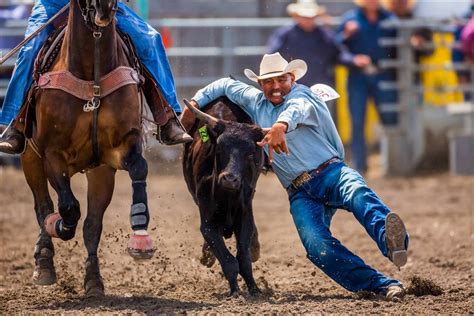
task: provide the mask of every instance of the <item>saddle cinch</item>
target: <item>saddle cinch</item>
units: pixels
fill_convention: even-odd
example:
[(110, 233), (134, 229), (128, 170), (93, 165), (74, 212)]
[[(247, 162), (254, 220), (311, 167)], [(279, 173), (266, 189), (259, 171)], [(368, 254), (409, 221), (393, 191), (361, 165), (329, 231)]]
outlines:
[[(93, 98), (93, 81), (87, 81), (77, 78), (68, 71), (54, 72), (49, 72), (60, 51), (64, 37), (67, 24), (65, 23), (60, 26), (50, 35), (36, 57), (34, 66), (33, 83), (28, 92), (19, 114), (13, 124), (16, 129), (23, 132), (27, 139), (31, 139), (33, 134), (33, 127), (35, 123), (35, 92), (39, 89), (59, 89), (87, 102)], [(123, 86), (130, 84), (137, 84), (141, 93), (145, 95), (148, 105), (154, 107), (152, 110), (155, 122), (159, 126), (163, 126), (169, 119), (169, 110), (161, 103), (166, 102), (152, 76), (140, 62), (136, 54), (135, 49), (128, 35), (121, 32), (117, 29), (120, 39), (122, 48), (125, 52), (131, 67), (119, 67), (103, 77), (100, 82), (101, 97), (105, 97)]]

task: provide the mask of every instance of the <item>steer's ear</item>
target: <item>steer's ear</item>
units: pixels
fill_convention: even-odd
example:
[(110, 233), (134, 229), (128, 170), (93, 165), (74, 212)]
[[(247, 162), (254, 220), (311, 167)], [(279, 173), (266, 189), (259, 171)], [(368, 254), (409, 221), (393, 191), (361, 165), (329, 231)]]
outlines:
[(217, 123), (212, 126), (209, 124), (207, 124), (209, 134), (216, 139), (220, 135), (225, 131), (226, 127), (225, 123), (221, 120), (220, 119)]

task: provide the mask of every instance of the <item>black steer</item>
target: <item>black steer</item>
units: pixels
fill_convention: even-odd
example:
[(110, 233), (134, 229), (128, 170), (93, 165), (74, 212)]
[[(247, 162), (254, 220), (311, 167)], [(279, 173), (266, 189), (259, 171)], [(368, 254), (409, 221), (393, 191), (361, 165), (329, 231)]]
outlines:
[[(255, 126), (247, 114), (227, 98), (220, 98), (205, 106), (202, 112), (194, 108), (185, 100), (186, 105), (193, 111), (198, 119), (189, 131), (195, 141), (185, 145), (183, 160), (183, 172), (188, 188), (200, 210), (201, 224), (200, 229), (205, 240), (203, 248), (203, 257), (206, 261), (206, 250), (210, 249), (221, 265), (224, 274), (230, 285), (230, 295), (236, 295), (239, 291), (237, 277), (239, 272), (245, 281), (250, 294), (256, 294), (260, 292), (253, 277), (252, 270), (252, 255), (258, 256), (258, 246), (257, 234), (252, 211), (252, 202), (256, 185), (263, 163), (263, 150), (255, 143), (263, 139), (265, 132), (260, 128)], [(230, 238), (234, 233), (237, 241), (237, 253), (236, 258), (231, 254), (225, 245), (223, 237)]]

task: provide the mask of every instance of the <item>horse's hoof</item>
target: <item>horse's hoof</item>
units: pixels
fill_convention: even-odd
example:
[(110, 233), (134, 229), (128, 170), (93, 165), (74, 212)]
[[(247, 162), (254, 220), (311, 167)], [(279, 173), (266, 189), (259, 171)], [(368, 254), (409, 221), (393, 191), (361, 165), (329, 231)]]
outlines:
[(99, 298), (105, 296), (105, 291), (102, 282), (95, 280), (89, 280), (85, 285), (85, 294), (86, 298)]
[(138, 230), (134, 231), (128, 243), (127, 250), (130, 256), (135, 259), (139, 260), (148, 259), (152, 258), (156, 250), (153, 246), (153, 242), (151, 238), (145, 230)]
[(50, 237), (59, 238), (59, 236), (56, 230), (56, 223), (60, 220), (62, 219), (59, 213), (52, 213), (47, 216), (44, 221), (44, 227), (46, 232)]
[(51, 285), (56, 283), (57, 279), (56, 273), (54, 269), (38, 268), (36, 266), (33, 275), (33, 282), (37, 285), (46, 286)]

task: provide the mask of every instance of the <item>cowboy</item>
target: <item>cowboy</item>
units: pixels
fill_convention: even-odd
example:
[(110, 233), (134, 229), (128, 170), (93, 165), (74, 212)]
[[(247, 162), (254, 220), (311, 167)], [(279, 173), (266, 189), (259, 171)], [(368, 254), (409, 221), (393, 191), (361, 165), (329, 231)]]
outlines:
[[(258, 83), (262, 91), (254, 87), (230, 78), (220, 79), (199, 90), (192, 99), (191, 104), (196, 107), (202, 106), (221, 96), (226, 96), (248, 113), (257, 124), (270, 130), (258, 145), (264, 146), (276, 175), (288, 193), (291, 213), (298, 232), (310, 260), (336, 282), (350, 291), (370, 291), (383, 294), (390, 300), (400, 299), (404, 292), (401, 282), (387, 277), (366, 264), (357, 256), (344, 247), (331, 233), (329, 229), (331, 219), (338, 207), (352, 212), (378, 246), (383, 255), (387, 257), (399, 268), (407, 262), (408, 236), (403, 222), (397, 214), (391, 213), (389, 209), (367, 185), (361, 175), (343, 162), (344, 156), (343, 146), (325, 103), (305, 85), (295, 83), (307, 72), (307, 64), (302, 60), (294, 60), (289, 63), (278, 53), (264, 55), (260, 65), (260, 75), (246, 68), (244, 73), (251, 80)], [(194, 122), (193, 114), (186, 108), (182, 116), (182, 122), (187, 126)]]
[(362, 173), (366, 172), (368, 168), (367, 164), (366, 141), (364, 132), (368, 98), (372, 96), (382, 124), (387, 127), (396, 126), (398, 118), (397, 109), (382, 109), (383, 105), (394, 105), (397, 101), (397, 93), (394, 89), (382, 90), (380, 83), (386, 81), (395, 82), (395, 74), (394, 69), (384, 70), (376, 66), (380, 60), (393, 58), (395, 54), (394, 48), (380, 45), (380, 38), (386, 38), (395, 37), (395, 30), (382, 28), (381, 22), (396, 19), (395, 15), (383, 9), (380, 5), (379, 0), (354, 0), (357, 8), (349, 11), (343, 15), (341, 24), (338, 29), (336, 38), (347, 47), (352, 54), (365, 54), (371, 57), (372, 64), (364, 68), (358, 68), (350, 67), (347, 83), (348, 98), (352, 127), (352, 140), (351, 145), (352, 161), (355, 168)]
[[(120, 2), (118, 6), (118, 11), (116, 15), (118, 28), (123, 32), (129, 35), (135, 47), (138, 57), (152, 78), (152, 87), (157, 91), (155, 95), (162, 94), (166, 100), (165, 109), (168, 121), (160, 129), (161, 134), (156, 137), (166, 144), (174, 144), (192, 141), (191, 137), (182, 129), (175, 113), (180, 113), (181, 109), (177, 101), (173, 77), (165, 52), (160, 34), (138, 16), (124, 4)], [(14, 72), (8, 87), (0, 114), (0, 152), (12, 154), (21, 153), (25, 146), (25, 136), (11, 124), (13, 119), (17, 116), (21, 106), (32, 83), (32, 78), (34, 59), (50, 33), (54, 30), (53, 26), (49, 26), (21, 49), (17, 59)], [(27, 26), (26, 35), (31, 34), (45, 23), (66, 5), (70, 0), (36, 0)], [(144, 91), (148, 102), (151, 108), (155, 98), (152, 91)]]
[(315, 0), (299, 0), (294, 3), (287, 5), (287, 13), (294, 19), (294, 25), (280, 27), (269, 37), (268, 46), (269, 53), (279, 52), (286, 60), (302, 59), (307, 62), (309, 71), (307, 75), (298, 82), (310, 86), (320, 82), (334, 87), (334, 68), (336, 64), (342, 64), (348, 66), (361, 67), (365, 67), (371, 63), (369, 56), (360, 54), (353, 55), (342, 45), (335, 39), (335, 35), (330, 29), (321, 26), (316, 23), (317, 19), (323, 17), (326, 12), (324, 7), (318, 5)]

